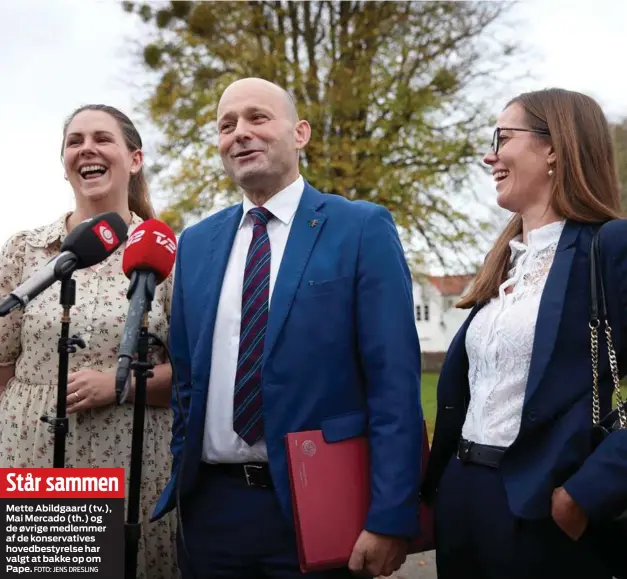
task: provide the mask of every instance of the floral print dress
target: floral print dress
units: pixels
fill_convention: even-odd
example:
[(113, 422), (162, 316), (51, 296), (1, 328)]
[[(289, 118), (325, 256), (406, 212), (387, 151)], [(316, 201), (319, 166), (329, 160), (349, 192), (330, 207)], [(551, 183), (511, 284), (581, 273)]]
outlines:
[[(39, 417), (45, 414), (56, 416), (58, 368), (58, 343), (61, 327), (62, 306), (58, 303), (61, 284), (57, 282), (43, 292), (22, 310), (15, 310), (0, 320), (0, 366), (15, 365), (15, 377), (10, 380), (0, 398), (0, 467), (53, 467), (54, 435)], [(118, 351), (129, 303), (126, 297), (129, 282), (122, 270), (123, 245), (103, 263), (73, 273), (76, 284), (75, 305), (71, 308), (70, 335), (77, 334), (85, 340), (86, 347), (69, 354), (69, 373), (89, 368), (101, 372), (115, 372)], [(169, 445), (172, 421), (170, 409), (147, 406), (145, 417), (141, 497), (142, 528), (138, 558), (137, 579), (170, 579), (178, 577), (175, 559), (175, 519), (173, 513), (154, 523), (149, 522), (152, 510), (167, 482), (171, 468)], [(65, 467), (125, 467), (128, 493), (133, 417), (133, 404), (127, 403), (97, 408), (70, 416), (65, 456)], [(4, 297), (56, 255), (66, 234), (67, 213), (51, 225), (15, 234), (4, 246), (0, 255), (0, 299)], [(172, 282), (171, 277), (158, 286), (149, 316), (151, 332), (167, 340)], [(167, 361), (161, 348), (151, 351), (153, 362), (157, 364)], [(143, 221), (133, 213), (129, 233)]]

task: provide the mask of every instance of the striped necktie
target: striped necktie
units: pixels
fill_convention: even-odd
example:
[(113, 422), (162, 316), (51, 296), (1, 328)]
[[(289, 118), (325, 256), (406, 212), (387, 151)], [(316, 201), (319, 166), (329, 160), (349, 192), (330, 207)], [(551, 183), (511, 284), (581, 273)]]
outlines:
[(246, 260), (243, 285), (239, 352), (235, 383), (233, 415), (233, 429), (250, 447), (263, 437), (261, 377), (261, 371), (265, 336), (268, 316), (271, 249), (266, 226), (272, 215), (267, 209), (256, 207), (248, 212), (253, 221), (253, 233)]

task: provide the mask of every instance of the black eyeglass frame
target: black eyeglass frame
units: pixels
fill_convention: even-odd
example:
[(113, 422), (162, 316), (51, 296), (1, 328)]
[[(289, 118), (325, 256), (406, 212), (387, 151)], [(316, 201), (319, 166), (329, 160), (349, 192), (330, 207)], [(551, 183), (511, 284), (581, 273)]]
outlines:
[(501, 131), (508, 131), (529, 132), (539, 134), (546, 136), (550, 136), (550, 132), (547, 130), (541, 130), (520, 128), (502, 127), (497, 127), (494, 131), (491, 146), (495, 154), (498, 154), (499, 147), (499, 143), (500, 135)]

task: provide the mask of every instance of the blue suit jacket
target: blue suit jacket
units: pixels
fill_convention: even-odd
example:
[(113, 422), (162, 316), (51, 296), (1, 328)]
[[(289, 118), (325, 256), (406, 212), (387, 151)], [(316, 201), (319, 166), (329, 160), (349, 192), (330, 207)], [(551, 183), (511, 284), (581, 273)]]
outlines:
[[(411, 278), (393, 220), (386, 209), (367, 202), (352, 202), (335, 195), (323, 195), (306, 183), (292, 226), (272, 296), (265, 343), (262, 378), (264, 426), (271, 473), (283, 512), (292, 520), (291, 500), (284, 441), (286, 433), (320, 428), (329, 443), (367, 434), (370, 442), (372, 499), (366, 525), (369, 531), (395, 535), (417, 534), (423, 415), (420, 402), (420, 350), (414, 318)], [(171, 351), (183, 408), (182, 416), (175, 396), (173, 400), (174, 424), (171, 448), (174, 459), (172, 476), (152, 516), (157, 519), (175, 506), (175, 486), (179, 476), (183, 496), (193, 485), (201, 458), (210, 370), (213, 332), (223, 277), (242, 210), (241, 203), (215, 214), (183, 232), (178, 248), (171, 319)], [(184, 449), (186, 453), (183, 469), (180, 460)], [(184, 421), (187, 425), (187, 435), (184, 439)]]
[[(592, 384), (589, 319), (590, 273), (590, 245), (599, 225), (586, 225), (568, 221), (561, 236), (540, 304), (519, 435), (503, 457), (501, 466), (511, 511), (522, 518), (534, 519), (550, 516), (551, 492), (562, 484), (593, 521), (619, 513), (627, 506), (627, 431), (613, 433), (589, 457), (592, 420)], [(438, 410), (431, 455), (422, 491), (431, 501), (437, 489), (438, 482), (450, 458), (456, 453), (469, 397), (468, 368), (465, 340), (467, 328), (481, 306), (475, 306), (450, 346), (440, 377), (437, 396)], [(601, 235), (602, 269), (606, 289), (610, 321), (622, 376), (627, 368), (627, 221), (612, 221), (604, 226)], [(603, 332), (600, 332), (600, 380), (602, 417), (610, 409), (612, 387)]]

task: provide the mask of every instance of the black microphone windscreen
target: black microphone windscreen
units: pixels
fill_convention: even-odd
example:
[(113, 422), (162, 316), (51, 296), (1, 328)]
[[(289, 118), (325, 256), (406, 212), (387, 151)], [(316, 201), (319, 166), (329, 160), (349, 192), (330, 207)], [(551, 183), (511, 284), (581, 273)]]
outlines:
[(79, 224), (68, 234), (61, 247), (61, 252), (66, 251), (72, 252), (78, 259), (78, 269), (89, 267), (102, 262), (121, 245), (127, 240), (128, 226), (122, 217), (116, 212), (108, 212), (93, 217)]

